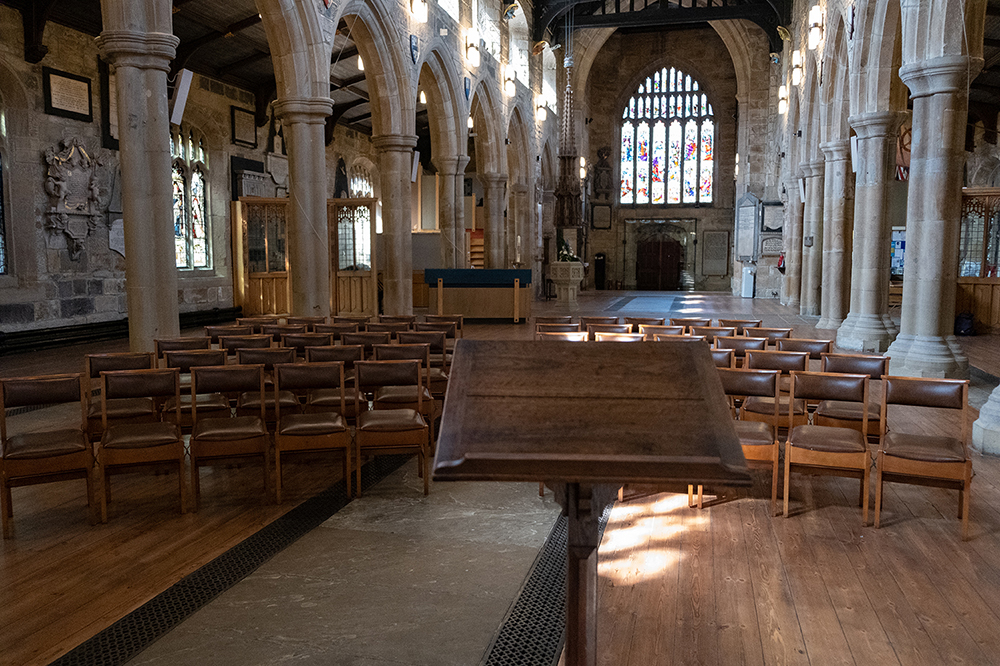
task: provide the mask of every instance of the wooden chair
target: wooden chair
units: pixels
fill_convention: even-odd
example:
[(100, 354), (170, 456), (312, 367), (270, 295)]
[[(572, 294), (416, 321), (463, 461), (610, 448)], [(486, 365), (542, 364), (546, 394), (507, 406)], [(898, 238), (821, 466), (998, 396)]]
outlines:
[(280, 317), (275, 315), (270, 316), (258, 316), (242, 318), (237, 318), (237, 325), (244, 326), (250, 326), (253, 333), (257, 334), (261, 333), (262, 327), (266, 325), (272, 325), (280, 323)]
[[(876, 464), (875, 528), (879, 528), (884, 481), (941, 487), (959, 490), (959, 516), (962, 522), (962, 538), (967, 541), (971, 495), (972, 463), (967, 447), (970, 430), (970, 421), (968, 411), (968, 380), (932, 379), (884, 376), (883, 381), (883, 395), (881, 403), (881, 435)], [(893, 432), (886, 432), (889, 405), (930, 408), (948, 410), (957, 415), (960, 420), (960, 438), (947, 435), (907, 432), (920, 429), (918, 423), (908, 418), (899, 420), (905, 423), (913, 423), (912, 427), (894, 427)]]
[(586, 342), (588, 339), (588, 333), (581, 331), (575, 332), (544, 332), (536, 333), (536, 340), (543, 341), (557, 341)]
[[(282, 454), (323, 452), (340, 450), (343, 454), (343, 471), (347, 494), (351, 495), (351, 453), (352, 436), (346, 422), (346, 404), (344, 362), (315, 362), (303, 364), (278, 364), (274, 369), (275, 404), (277, 408), (277, 421), (274, 436), (276, 478), (276, 499), (280, 504), (283, 484), (282, 465)], [(307, 404), (312, 393), (321, 391), (338, 394), (339, 402), (326, 405), (326, 409), (312, 409), (306, 412), (281, 413), (282, 401), (277, 397), (284, 391), (305, 392)]]
[(664, 334), (657, 333), (653, 335), (653, 341), (660, 342), (670, 342), (670, 341), (708, 344), (707, 339), (703, 336)]
[[(422, 387), (412, 386), (384, 386), (373, 395), (373, 409), (395, 409), (406, 408), (418, 410), (428, 424), (430, 449), (433, 453), (435, 446), (435, 421), (441, 416), (442, 404), (435, 399), (430, 388), (430, 345), (423, 343), (413, 344), (375, 345), (373, 360), (416, 360), (420, 362), (425, 381)], [(423, 393), (418, 400), (417, 392)]]
[[(757, 319), (719, 319), (719, 325), (722, 327), (733, 327), (737, 329), (736, 335), (744, 335), (747, 328), (756, 328), (761, 326), (763, 320)], [(761, 336), (753, 336), (756, 337), (763, 337)]]
[(588, 324), (585, 329), (588, 334), (588, 339), (591, 341), (595, 340), (595, 334), (599, 332), (604, 333), (630, 333), (632, 329), (631, 324)]
[[(151, 467), (158, 471), (164, 468), (172, 468), (177, 472), (180, 513), (187, 512), (184, 470), (185, 448), (180, 425), (181, 417), (179, 369), (175, 368), (156, 369), (101, 371), (102, 389), (101, 404), (103, 435), (98, 446), (97, 463), (97, 475), (102, 485), (100, 507), (101, 523), (107, 523), (107, 506), (111, 499), (110, 475), (135, 471), (140, 468)], [(157, 402), (157, 409), (169, 399), (174, 407), (173, 419), (160, 421), (122, 423), (109, 420), (109, 406), (114, 400), (141, 397)]]
[(399, 332), (410, 331), (411, 324), (407, 322), (370, 322), (365, 325), (365, 332), (375, 332), (379, 333), (386, 332), (390, 334), (392, 338), (396, 338)]
[(559, 315), (557, 316), (536, 316), (534, 319), (536, 326), (539, 324), (572, 324), (572, 315)]
[[(94, 458), (93, 449), (87, 436), (87, 383), (80, 373), (0, 379), (0, 499), (0, 511), (4, 539), (13, 537), (13, 521), (12, 488), (79, 478), (86, 479), (87, 497), (91, 523), (95, 523), (93, 474)], [(8, 429), (6, 410), (19, 407), (49, 406), (76, 402), (79, 407), (79, 421), (74, 420), (70, 427), (12, 434)]]
[(338, 315), (332, 317), (332, 323), (338, 324), (343, 323), (356, 323), (359, 327), (367, 323), (371, 320), (371, 316), (367, 315)]
[(192, 337), (184, 337), (161, 339), (154, 339), (154, 349), (157, 362), (163, 359), (164, 352), (169, 351), (184, 350), (207, 349), (211, 349), (211, 338), (207, 336), (196, 336)]
[[(182, 376), (188, 376), (188, 390), (181, 393), (179, 407), (171, 397), (166, 400), (163, 406), (163, 418), (168, 421), (176, 417), (178, 406), (180, 411), (180, 421), (173, 421), (181, 426), (182, 432), (190, 433), (193, 423), (192, 393), (190, 391), (190, 375), (192, 367), (226, 365), (228, 357), (225, 349), (213, 350), (179, 350), (165, 352), (166, 368), (176, 368)], [(228, 413), (230, 409), (229, 399), (220, 393), (202, 394), (197, 396), (198, 408), (206, 415), (213, 412), (217, 414)], [(269, 341), (269, 336), (264, 336)]]
[(653, 340), (655, 335), (684, 335), (686, 332), (686, 327), (682, 326), (663, 325), (643, 324), (639, 324), (639, 332), (645, 336), (647, 340)]
[(381, 323), (404, 323), (408, 325), (415, 323), (417, 318), (416, 315), (379, 315), (378, 320)]
[(711, 349), (710, 352), (712, 354), (713, 360), (717, 368), (733, 368), (735, 363), (734, 351), (730, 349)]
[(248, 392), (264, 393), (264, 369), (262, 365), (227, 365), (227, 366), (192, 367), (193, 427), (190, 442), (192, 485), (194, 496), (194, 511), (198, 510), (200, 503), (200, 468), (205, 466), (259, 458), (262, 463), (265, 495), (270, 495), (270, 437), (265, 424), (264, 400), (259, 402), (259, 412), (252, 415), (238, 416), (199, 413), (197, 396), (203, 394), (237, 395)]
[[(777, 498), (779, 459), (779, 445), (777, 428), (779, 396), (778, 378), (780, 373), (775, 370), (735, 369), (720, 367), (719, 372), (723, 387), (732, 408), (736, 400), (740, 401), (740, 419), (734, 423), (747, 462), (763, 463), (772, 470), (771, 491), (772, 515), (777, 515)], [(750, 398), (765, 398), (770, 400), (773, 406), (772, 423), (743, 419), (743, 407)], [(701, 490), (699, 486), (699, 508), (701, 505)]]
[[(807, 424), (809, 417), (805, 400), (791, 401), (790, 397), (779, 398), (778, 412), (779, 418), (773, 416), (774, 407), (768, 398), (755, 396), (747, 400), (749, 404), (743, 405), (743, 419), (766, 422), (778, 428), (791, 417), (794, 426)], [(780, 372), (779, 385), (780, 390), (782, 378), (788, 379), (792, 371), (806, 371), (808, 367), (808, 354), (804, 352), (784, 352), (768, 350), (751, 350), (746, 352), (744, 367), (752, 369), (773, 370)]]
[[(99, 380), (101, 371), (141, 369), (151, 369), (157, 366), (153, 352), (123, 352), (123, 353), (89, 354), (85, 356), (84, 367), (84, 377), (89, 379), (88, 385), (92, 386), (93, 380)], [(153, 400), (141, 397), (127, 396), (120, 399), (110, 401), (107, 406), (109, 421), (113, 423), (124, 422), (148, 422), (158, 420), (159, 416)], [(102, 400), (93, 398), (93, 392), (89, 390), (85, 393), (87, 397), (87, 433), (91, 442), (98, 442), (103, 432), (102, 409)]]
[(429, 344), (431, 364), (430, 373), (430, 389), (436, 400), (444, 400), (449, 379), (449, 368), (448, 357), (446, 353), (446, 340), (444, 332), (430, 331), (412, 331), (398, 333), (398, 344)]
[[(357, 361), (364, 360), (364, 347), (360, 345), (339, 345), (323, 347), (306, 347), (306, 363), (321, 363), (340, 362), (344, 365), (345, 385), (344, 389), (346, 400), (345, 411), (341, 412), (349, 424), (354, 424), (356, 420), (356, 405), (360, 405), (364, 409), (368, 408), (367, 398), (356, 402), (355, 395), (357, 390), (354, 384), (354, 366)], [(301, 408), (303, 412), (308, 413), (314, 411), (330, 411), (335, 409), (339, 399), (339, 391), (319, 388), (311, 391), (307, 394), (307, 399)]]
[(736, 327), (721, 327), (699, 326), (691, 326), (689, 332), (693, 335), (698, 335), (705, 336), (709, 343), (712, 345), (717, 337), (731, 337), (736, 336)]
[[(238, 394), (236, 402), (236, 416), (249, 416), (257, 413), (263, 403), (265, 414), (265, 423), (272, 424), (277, 420), (277, 405), (275, 398), (280, 400), (282, 409), (289, 413), (298, 410), (299, 404), (297, 397), (288, 390), (277, 394), (271, 391), (259, 392), (251, 389)], [(241, 349), (237, 351), (237, 363), (241, 365), (258, 365), (263, 366), (265, 386), (273, 384), (273, 372), (276, 365), (296, 362), (296, 354), (294, 348), (271, 348), (269, 349)]]
[(364, 347), (365, 358), (372, 358), (374, 344), (389, 344), (391, 335), (387, 332), (360, 332), (358, 333), (345, 333), (341, 335), (341, 341), (343, 345), (360, 345)]
[(715, 348), (720, 349), (733, 349), (736, 360), (737, 367), (741, 366), (746, 354), (747, 350), (765, 350), (768, 341), (764, 338), (734, 337), (718, 337), (715, 341)]
[(640, 342), (644, 341), (645, 337), (642, 333), (625, 333), (595, 332), (595, 342)]
[[(358, 414), (355, 443), (357, 465), (355, 469), (355, 495), (361, 497), (361, 460), (362, 452), (370, 454), (403, 453), (410, 452), (418, 454), (418, 470), (423, 479), (424, 495), (429, 493), (428, 446), (428, 426), (422, 415), (422, 391), (417, 391), (417, 409), (385, 409), (361, 411), (360, 406), (355, 406)], [(382, 361), (360, 361), (355, 364), (357, 393), (355, 399), (360, 402), (360, 396), (368, 392), (377, 393), (380, 388), (391, 386), (422, 386), (420, 361), (402, 360)]]
[(333, 336), (328, 333), (294, 333), (281, 335), (281, 346), (295, 349), (297, 357), (305, 358), (305, 348), (312, 346), (328, 346), (333, 344)]
[[(866, 439), (858, 430), (850, 428), (810, 425), (794, 425), (793, 419), (789, 416), (788, 425), (789, 432), (785, 445), (784, 495), (783, 516), (788, 517), (789, 506), (790, 476), (792, 471), (816, 474), (827, 474), (860, 479), (859, 503), (863, 508), (863, 525), (868, 525), (869, 484), (871, 460)], [(861, 403), (863, 407), (863, 430), (867, 429), (868, 379), (867, 375), (804, 372), (792, 371), (791, 376), (791, 400), (839, 400)]]
[(238, 325), (210, 325), (205, 327), (205, 335), (211, 339), (211, 344), (219, 344), (219, 338), (223, 336), (242, 335), (249, 335), (253, 334), (253, 330), (252, 326), (246, 325), (242, 326)]
[(253, 335), (227, 336), (220, 337), (219, 342), (219, 348), (225, 351), (228, 356), (235, 356), (238, 349), (245, 348), (269, 348), (273, 346), (273, 335), (255, 334)]
[(359, 324), (353, 321), (348, 323), (318, 324), (313, 327), (314, 333), (332, 334), (334, 342), (340, 341), (342, 333), (357, 333), (359, 329)]
[(769, 344), (773, 346), (777, 345), (777, 340), (792, 337), (793, 328), (772, 328), (756, 327), (754, 328), (744, 328), (743, 335), (747, 337), (762, 337), (767, 339)]
[(815, 361), (821, 361), (822, 354), (832, 352), (833, 340), (794, 338), (779, 338), (776, 342), (778, 351), (790, 351), (805, 352), (809, 353), (810, 360)]
[(456, 335), (458, 339), (464, 337), (464, 315), (457, 314), (445, 315), (435, 315), (429, 314), (425, 316), (425, 323), (436, 324), (441, 324), (454, 323), (456, 326)]
[(323, 316), (290, 316), (286, 318), (286, 325), (305, 325), (307, 328), (307, 332), (312, 331), (316, 325), (325, 324), (327, 323), (327, 317)]
[[(870, 398), (868, 409), (868, 415), (879, 414), (881, 405), (881, 378), (888, 373), (889, 357), (877, 355), (847, 354), (831, 354), (823, 353), (821, 357), (821, 371), (831, 373), (865, 374), (870, 378)], [(825, 425), (841, 427), (852, 427), (860, 431), (862, 418), (861, 404), (839, 401), (822, 401), (816, 408), (813, 415), (813, 423), (817, 425)], [(867, 436), (879, 438), (880, 434), (880, 422), (869, 417)], [(879, 381), (878, 390), (872, 385), (871, 381)]]
[(412, 331), (443, 331), (446, 335), (446, 344), (448, 348), (448, 353), (451, 354), (455, 343), (458, 337), (459, 323), (455, 321), (427, 321), (422, 323), (417, 321), (412, 327)]
[(618, 324), (618, 316), (581, 316), (580, 318), (581, 330), (586, 330), (587, 326), (594, 324)]
[(677, 325), (689, 327), (692, 326), (711, 326), (711, 318), (695, 317), (670, 317), (670, 325)]
[(626, 316), (624, 319), (626, 324), (631, 324), (633, 327), (633, 332), (637, 333), (641, 332), (640, 327), (642, 325), (650, 325), (659, 326), (664, 325), (665, 321), (664, 317), (632, 317)]
[(540, 333), (563, 332), (577, 332), (581, 331), (580, 325), (572, 323), (553, 323), (549, 324), (545, 323), (536, 323), (535, 328), (536, 337)]
[(274, 343), (279, 343), (282, 335), (299, 333), (303, 334), (307, 332), (307, 326), (304, 324), (297, 325), (281, 324), (269, 324), (261, 327), (261, 333), (265, 335), (271, 335)]

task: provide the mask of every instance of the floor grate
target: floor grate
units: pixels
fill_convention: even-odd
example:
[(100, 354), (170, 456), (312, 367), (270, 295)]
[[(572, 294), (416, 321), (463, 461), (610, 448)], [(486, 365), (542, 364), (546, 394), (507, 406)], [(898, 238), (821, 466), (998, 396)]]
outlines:
[[(481, 666), (557, 666), (565, 638), (565, 594), (567, 559), (567, 518), (559, 516), (526, 578), (525, 583), (481, 661)], [(604, 510), (599, 525), (599, 530), (602, 537), (614, 503), (610, 503)]]
[[(343, 479), (304, 502), (155, 597), (139, 608), (53, 662), (53, 666), (112, 666), (125, 663), (212, 600), (246, 577), (279, 552), (325, 521), (350, 502)], [(404, 455), (376, 457), (362, 467), (362, 488), (366, 489), (382, 480), (412, 457)]]

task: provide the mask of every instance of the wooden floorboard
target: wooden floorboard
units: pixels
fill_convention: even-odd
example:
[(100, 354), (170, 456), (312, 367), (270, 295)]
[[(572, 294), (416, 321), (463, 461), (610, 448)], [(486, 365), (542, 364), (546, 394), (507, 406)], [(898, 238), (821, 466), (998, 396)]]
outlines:
[[(1000, 663), (1000, 460), (975, 454), (969, 542), (961, 541), (955, 491), (886, 483), (882, 529), (862, 525), (856, 480), (793, 474), (790, 518), (770, 516), (770, 473), (755, 469), (753, 487), (706, 497), (706, 509), (688, 509), (685, 495), (639, 493), (614, 508), (600, 552), (598, 662), (606, 666), (677, 664), (889, 664)], [(179, 515), (174, 475), (126, 475), (114, 478), (114, 500), (107, 525), (89, 525), (83, 480), (14, 489), (15, 537), (0, 544), (0, 664), (47, 664), (341, 477), (339, 457), (288, 463), (283, 505), (265, 504), (259, 467), (215, 468), (203, 471), (203, 504), (198, 514)], [(815, 330), (816, 318), (802, 317), (776, 303), (709, 294), (652, 296), (637, 292), (584, 292), (575, 311), (552, 302), (536, 304), (535, 314), (601, 314), (670, 316), (656, 305), (667, 302), (674, 315), (757, 316), (768, 325), (792, 325), (798, 337), (831, 337), (835, 332)], [(84, 353), (125, 350), (128, 343), (120, 340), (2, 358), (0, 377), (80, 370)], [(1000, 343), (996, 336), (960, 339), (974, 367), (1000, 376)], [(468, 323), (468, 338), (531, 339), (530, 325)], [(900, 414), (890, 419), (890, 427), (914, 426), (932, 432), (956, 432), (955, 420)], [(38, 429), (74, 416), (54, 409), (13, 417), (24, 429)], [(872, 520), (874, 507), (874, 474), (871, 483)]]

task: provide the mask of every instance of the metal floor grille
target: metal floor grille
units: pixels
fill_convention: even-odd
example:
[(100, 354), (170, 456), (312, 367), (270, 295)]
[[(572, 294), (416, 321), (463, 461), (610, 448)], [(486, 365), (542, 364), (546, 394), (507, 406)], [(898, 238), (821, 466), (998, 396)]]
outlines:
[[(142, 606), (53, 662), (53, 666), (113, 666), (125, 663), (212, 600), (246, 577), (279, 552), (322, 523), (349, 503), (343, 479), (304, 502), (155, 597)], [(403, 455), (377, 457), (362, 466), (362, 488), (366, 489), (382, 480), (412, 457)]]
[[(481, 662), (481, 666), (555, 666), (559, 660), (565, 638), (565, 591), (567, 568), (567, 518), (559, 516), (536, 559), (517, 598), (508, 613)], [(599, 524), (599, 532), (602, 537), (614, 503), (605, 508)]]

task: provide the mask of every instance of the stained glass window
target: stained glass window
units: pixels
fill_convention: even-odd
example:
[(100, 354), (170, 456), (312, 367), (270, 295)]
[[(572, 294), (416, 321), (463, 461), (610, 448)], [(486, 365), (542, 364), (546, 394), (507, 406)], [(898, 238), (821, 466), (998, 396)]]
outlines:
[(662, 68), (647, 76), (622, 111), (620, 162), (620, 202), (624, 204), (651, 204), (658, 205), (711, 203), (713, 199), (715, 129), (712, 106), (698, 82), (676, 68)]
[(8, 272), (7, 251), (5, 232), (5, 207), (3, 177), (3, 157), (0, 153), (0, 274), (5, 274)]
[(172, 169), (172, 212), (174, 229), (175, 265), (182, 269), (202, 269), (211, 267), (211, 256), (210, 233), (208, 218), (208, 183), (203, 139), (192, 129), (185, 132), (177, 132), (172, 136), (171, 145), (174, 157)]

